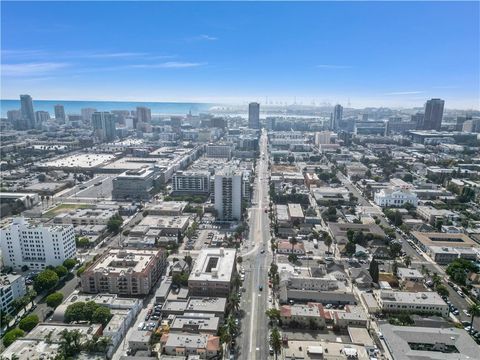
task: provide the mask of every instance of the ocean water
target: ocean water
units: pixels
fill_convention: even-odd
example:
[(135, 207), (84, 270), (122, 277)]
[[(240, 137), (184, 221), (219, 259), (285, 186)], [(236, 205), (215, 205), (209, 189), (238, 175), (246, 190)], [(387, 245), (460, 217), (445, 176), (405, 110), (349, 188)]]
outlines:
[[(51, 100), (33, 100), (34, 111), (48, 111), (53, 118), (54, 114), (54, 106), (59, 104), (64, 106), (66, 114), (81, 114), (81, 108), (94, 108), (100, 111), (123, 110), (135, 110), (137, 106), (144, 106), (150, 108), (153, 114), (178, 115), (184, 115), (191, 111), (194, 115), (202, 112), (206, 112), (216, 104), (198, 103), (185, 103), (163, 102), (139, 102), (105, 101), (73, 101)], [(6, 117), (7, 111), (12, 110), (20, 109), (20, 100), (0, 100), (0, 109), (1, 117)]]

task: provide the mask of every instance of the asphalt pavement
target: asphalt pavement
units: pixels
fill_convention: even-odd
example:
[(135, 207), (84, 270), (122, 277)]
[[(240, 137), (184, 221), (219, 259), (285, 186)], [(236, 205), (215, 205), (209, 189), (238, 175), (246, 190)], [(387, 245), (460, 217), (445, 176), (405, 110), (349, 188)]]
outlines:
[[(270, 247), (270, 228), (268, 216), (264, 209), (269, 207), (268, 188), (268, 156), (260, 156), (257, 167), (253, 198), (254, 207), (250, 208), (250, 216), (248, 246), (247, 250), (243, 253), (243, 266), (246, 272), (246, 276), (243, 286), (246, 290), (243, 294), (240, 308), (244, 315), (241, 321), (241, 331), (237, 341), (236, 358), (248, 360), (265, 359), (269, 357), (269, 335), (267, 319), (265, 313), (268, 308), (268, 287), (267, 276), (272, 258)], [(267, 155), (267, 139), (265, 131), (260, 138), (260, 153)]]

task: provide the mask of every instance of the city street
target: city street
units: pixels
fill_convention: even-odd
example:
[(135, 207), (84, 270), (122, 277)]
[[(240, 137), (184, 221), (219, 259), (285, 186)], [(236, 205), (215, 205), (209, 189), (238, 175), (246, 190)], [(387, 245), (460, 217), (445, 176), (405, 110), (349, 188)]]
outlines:
[(267, 275), (272, 257), (269, 244), (270, 238), (270, 229), (268, 215), (264, 210), (269, 207), (268, 190), (268, 156), (261, 156), (267, 153), (267, 137), (265, 131), (260, 138), (260, 159), (258, 160), (253, 199), (254, 206), (250, 210), (249, 234), (248, 243), (250, 249), (243, 254), (243, 266), (246, 272), (246, 277), (243, 286), (246, 290), (242, 296), (241, 309), (245, 315), (241, 322), (241, 331), (238, 341), (238, 358), (247, 360), (262, 359), (268, 358), (269, 340), (269, 334), (267, 320), (265, 312), (268, 308), (268, 292)]

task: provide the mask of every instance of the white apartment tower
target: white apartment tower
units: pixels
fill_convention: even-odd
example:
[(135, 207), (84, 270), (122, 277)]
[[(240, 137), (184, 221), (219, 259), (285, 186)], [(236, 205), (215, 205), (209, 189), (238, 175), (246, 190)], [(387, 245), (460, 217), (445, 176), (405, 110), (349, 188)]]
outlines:
[(216, 209), (218, 219), (223, 220), (240, 220), (242, 213), (242, 173), (234, 167), (230, 167), (228, 166), (215, 175), (214, 181), (215, 211)]
[(25, 265), (34, 270), (40, 270), (45, 268), (50, 265), (55, 266), (61, 265), (65, 259), (71, 258), (75, 257), (76, 250), (74, 230), (72, 225), (63, 225), (45, 226), (41, 224), (34, 224), (29, 222), (23, 218), (14, 218), (11, 224), (7, 225), (0, 230), (0, 247), (2, 251), (3, 262), (5, 266), (10, 266), (14, 268), (20, 268)]

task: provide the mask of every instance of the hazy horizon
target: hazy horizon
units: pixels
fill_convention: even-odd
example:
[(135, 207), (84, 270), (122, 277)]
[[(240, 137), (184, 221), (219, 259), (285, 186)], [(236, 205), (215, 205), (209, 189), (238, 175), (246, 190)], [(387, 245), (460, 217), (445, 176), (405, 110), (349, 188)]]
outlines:
[(480, 109), (479, 2), (322, 2), (282, 3), (226, 2), (201, 3), (143, 2), (139, 3), (117, 2), (2, 2), (2, 41), (1, 98), (16, 99), (20, 93), (30, 94), (35, 99), (56, 99), (73, 100), (223, 103), (265, 102), (266, 97), (273, 102), (304, 103), (350, 104), (354, 108), (373, 107), (409, 108), (422, 106), (428, 98), (445, 98), (447, 108), (462, 109)]

